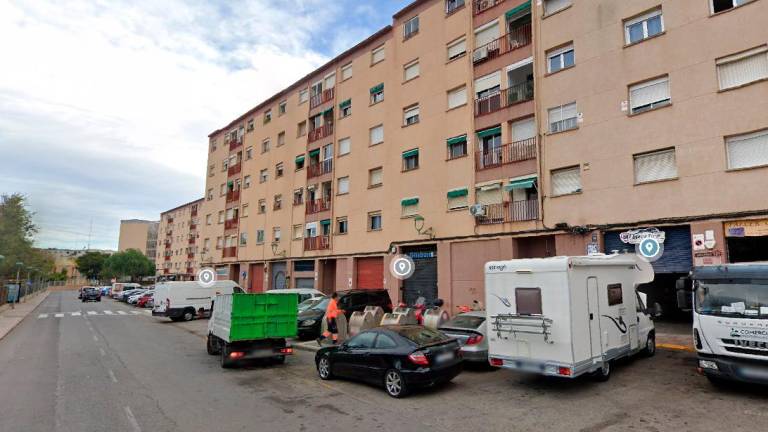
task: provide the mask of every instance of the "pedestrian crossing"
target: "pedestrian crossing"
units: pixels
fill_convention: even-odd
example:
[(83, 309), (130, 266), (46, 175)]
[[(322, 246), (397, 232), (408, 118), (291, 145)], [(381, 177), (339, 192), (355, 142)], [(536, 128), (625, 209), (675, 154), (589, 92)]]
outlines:
[(125, 311), (121, 310), (115, 311), (108, 310), (100, 311), (96, 311), (92, 310), (86, 311), (61, 312), (51, 313), (42, 313), (38, 314), (37, 319), (59, 318), (76, 317), (112, 316), (114, 317), (125, 316), (144, 316), (151, 315), (151, 310), (147, 309), (137, 310)]

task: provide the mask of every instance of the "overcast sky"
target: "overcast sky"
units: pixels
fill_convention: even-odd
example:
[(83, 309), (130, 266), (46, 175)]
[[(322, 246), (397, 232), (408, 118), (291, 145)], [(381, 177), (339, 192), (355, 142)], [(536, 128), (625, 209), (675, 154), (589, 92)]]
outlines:
[(203, 196), (208, 134), (392, 21), (391, 15), (411, 1), (407, 0), (302, 0), (194, 1), (170, 0), (0, 1), (0, 193), (25, 193), (40, 230), (36, 244), (42, 247), (85, 248), (92, 219), (92, 248), (116, 249), (120, 219), (159, 219), (159, 212)]

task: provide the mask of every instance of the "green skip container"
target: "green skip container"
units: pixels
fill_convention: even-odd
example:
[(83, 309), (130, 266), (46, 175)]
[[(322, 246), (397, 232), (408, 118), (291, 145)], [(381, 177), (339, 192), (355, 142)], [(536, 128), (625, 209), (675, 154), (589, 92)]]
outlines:
[(255, 293), (251, 294), (243, 294), (221, 295), (217, 296), (214, 306), (214, 334), (228, 342), (278, 338), (295, 338), (297, 334), (297, 315), (298, 297), (295, 293), (287, 294)]

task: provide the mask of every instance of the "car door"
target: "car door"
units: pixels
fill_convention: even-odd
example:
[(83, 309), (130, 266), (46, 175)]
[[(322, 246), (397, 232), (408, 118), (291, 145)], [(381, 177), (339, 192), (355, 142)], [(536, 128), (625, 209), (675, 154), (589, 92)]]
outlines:
[(348, 341), (345, 353), (346, 359), (345, 359), (347, 374), (349, 378), (364, 380), (368, 379), (371, 361), (371, 356), (377, 334), (377, 331), (367, 331), (359, 334)]
[(386, 332), (379, 332), (373, 347), (370, 351), (370, 355), (364, 360), (365, 368), (365, 379), (370, 382), (379, 383), (383, 380), (385, 372), (391, 367), (393, 360), (397, 355), (397, 353), (401, 347), (396, 338)]

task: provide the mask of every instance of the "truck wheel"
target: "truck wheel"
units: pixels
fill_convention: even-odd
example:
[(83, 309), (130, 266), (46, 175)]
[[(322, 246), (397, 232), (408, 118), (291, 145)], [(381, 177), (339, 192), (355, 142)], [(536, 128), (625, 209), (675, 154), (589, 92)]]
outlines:
[(190, 321), (194, 319), (195, 315), (195, 313), (193, 309), (186, 309), (185, 311), (184, 309), (183, 315), (182, 317), (184, 321)]
[(207, 338), (207, 345), (206, 343), (207, 353), (210, 355), (216, 355), (220, 353), (220, 348), (218, 345), (217, 341), (215, 340), (215, 336), (209, 334)]
[(229, 350), (226, 344), (226, 343), (222, 345), (220, 351), (221, 357), (220, 356), (221, 361), (221, 367), (227, 369), (232, 367), (234, 363), (234, 361), (229, 358)]
[(643, 354), (647, 357), (652, 357), (656, 354), (656, 349), (655, 334), (651, 332), (648, 336), (647, 338), (646, 345), (643, 351)]
[(609, 362), (605, 362), (601, 368), (594, 372), (592, 376), (595, 381), (601, 382), (605, 382), (610, 379), (611, 371), (612, 366), (610, 360)]

